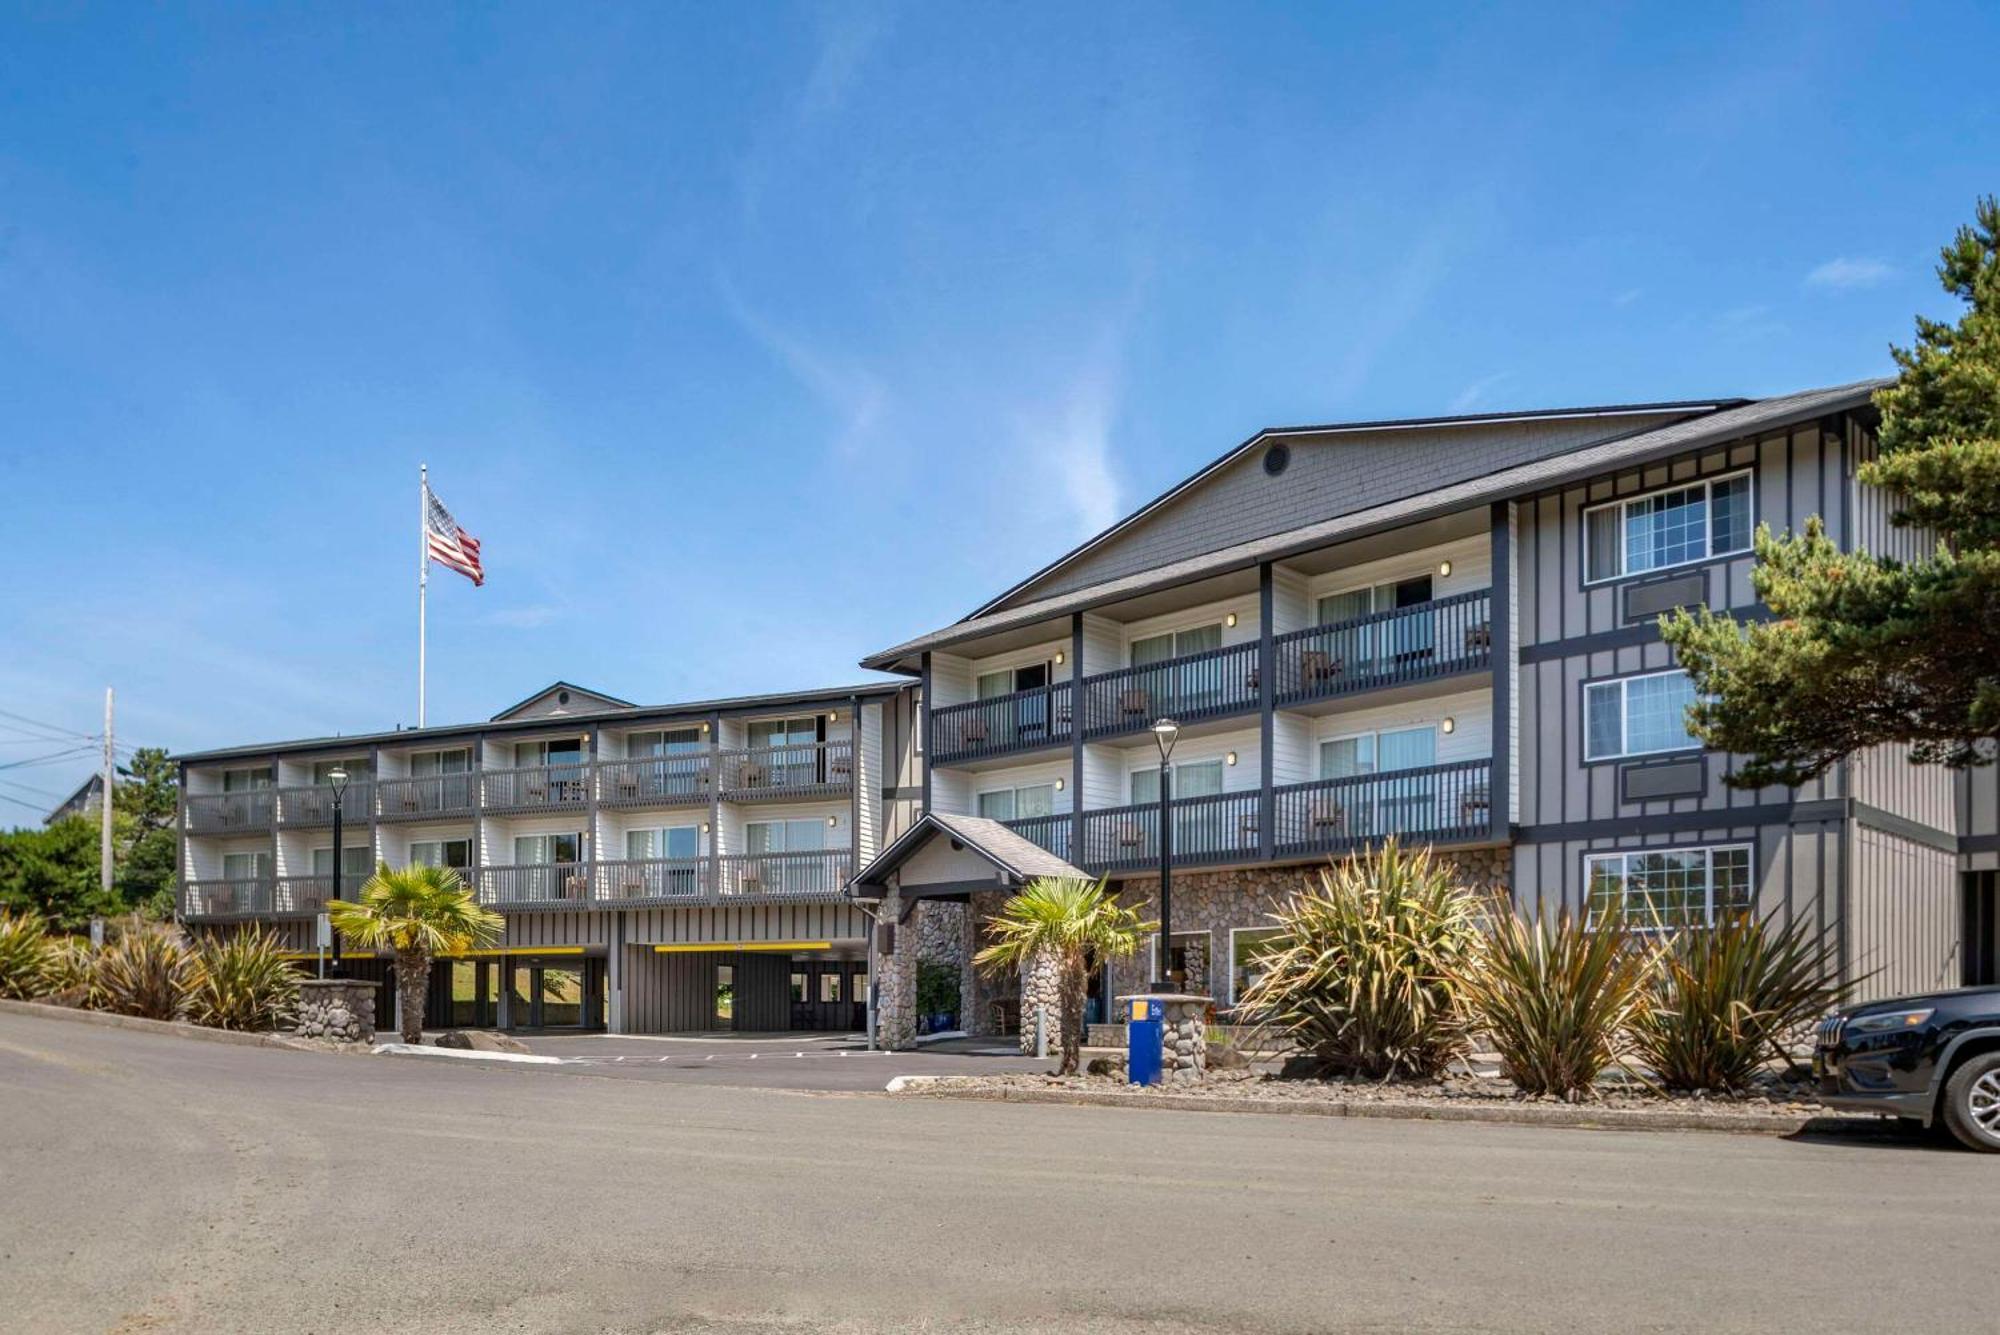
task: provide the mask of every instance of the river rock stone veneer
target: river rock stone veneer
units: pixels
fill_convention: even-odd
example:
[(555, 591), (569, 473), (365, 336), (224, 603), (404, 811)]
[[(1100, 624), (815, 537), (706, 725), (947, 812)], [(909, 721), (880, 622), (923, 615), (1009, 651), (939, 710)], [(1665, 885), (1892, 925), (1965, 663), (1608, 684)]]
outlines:
[(361, 1043), (372, 1042), (376, 1032), (375, 1004), (377, 987), (373, 982), (348, 979), (307, 979), (301, 981), (296, 1032), (302, 1037)]

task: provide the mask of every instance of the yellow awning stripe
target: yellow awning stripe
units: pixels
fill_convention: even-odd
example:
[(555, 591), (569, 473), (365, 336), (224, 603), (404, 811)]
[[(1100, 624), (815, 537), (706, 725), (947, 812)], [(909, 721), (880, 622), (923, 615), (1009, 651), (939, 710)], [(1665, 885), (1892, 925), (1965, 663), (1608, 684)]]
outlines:
[[(496, 958), (504, 956), (575, 956), (585, 954), (586, 948), (582, 946), (541, 946), (533, 947), (517, 946), (444, 953), (433, 957), (438, 959)], [(339, 958), (359, 960), (382, 958), (389, 959), (394, 957), (386, 952), (343, 950)], [(281, 953), (283, 958), (290, 960), (314, 960), (320, 958), (320, 951), (287, 951)]]
[(720, 942), (657, 944), (651, 948), (657, 953), (698, 953), (731, 951), (742, 952), (787, 952), (825, 950), (832, 949), (832, 941), (752, 941), (748, 942)]

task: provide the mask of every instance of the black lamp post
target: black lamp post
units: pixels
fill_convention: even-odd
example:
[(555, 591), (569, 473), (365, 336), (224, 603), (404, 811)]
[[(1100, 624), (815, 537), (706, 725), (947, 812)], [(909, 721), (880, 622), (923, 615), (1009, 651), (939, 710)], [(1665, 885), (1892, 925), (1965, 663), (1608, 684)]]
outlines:
[(1170, 759), (1181, 727), (1171, 718), (1161, 717), (1151, 728), (1160, 755), (1159, 784), (1159, 944), (1156, 963), (1155, 990), (1161, 992), (1176, 990), (1171, 967), (1171, 869), (1172, 847)]
[[(343, 847), (343, 799), (349, 777), (343, 766), (337, 766), (327, 774), (333, 797), (332, 821), (332, 900), (338, 900), (342, 892)], [(336, 931), (332, 938), (332, 965), (335, 975), (339, 973), (339, 939)]]

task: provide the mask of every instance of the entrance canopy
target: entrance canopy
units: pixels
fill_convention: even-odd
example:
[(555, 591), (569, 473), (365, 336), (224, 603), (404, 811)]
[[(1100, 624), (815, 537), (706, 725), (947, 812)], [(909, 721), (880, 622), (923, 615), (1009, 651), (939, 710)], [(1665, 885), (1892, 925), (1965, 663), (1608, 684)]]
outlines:
[(900, 891), (906, 907), (921, 899), (965, 900), (973, 892), (1012, 889), (1038, 877), (1085, 877), (1084, 872), (997, 821), (985, 818), (930, 812), (877, 857), (850, 882), (850, 894), (856, 899), (877, 900), (893, 889)]

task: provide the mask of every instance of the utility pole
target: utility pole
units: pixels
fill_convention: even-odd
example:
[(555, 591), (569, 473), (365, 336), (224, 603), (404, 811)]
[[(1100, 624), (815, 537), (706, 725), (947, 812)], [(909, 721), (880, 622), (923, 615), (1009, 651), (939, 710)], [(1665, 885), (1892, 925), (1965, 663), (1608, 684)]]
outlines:
[(101, 785), (100, 880), (101, 890), (108, 896), (112, 888), (113, 876), (113, 796), (115, 772), (114, 763), (114, 697), (112, 687), (106, 687), (105, 699)]

